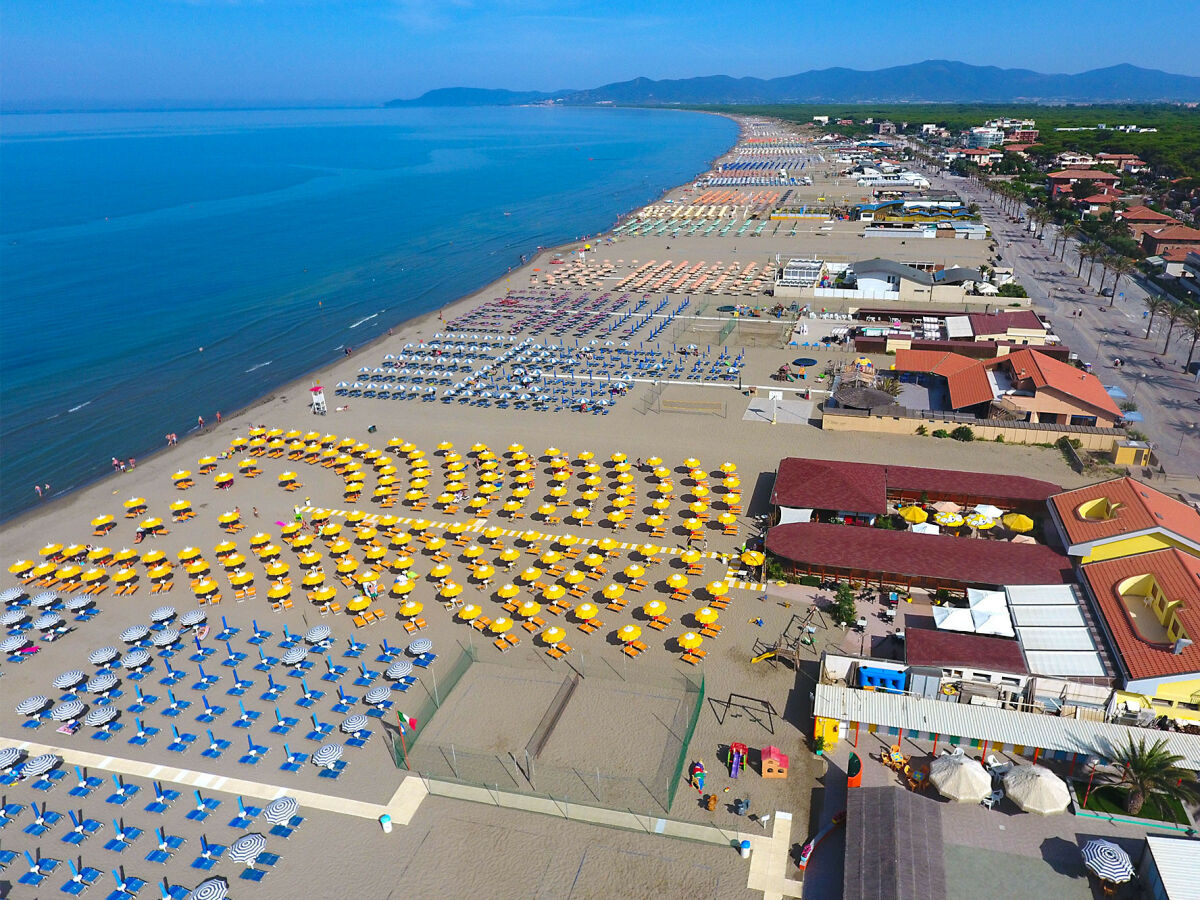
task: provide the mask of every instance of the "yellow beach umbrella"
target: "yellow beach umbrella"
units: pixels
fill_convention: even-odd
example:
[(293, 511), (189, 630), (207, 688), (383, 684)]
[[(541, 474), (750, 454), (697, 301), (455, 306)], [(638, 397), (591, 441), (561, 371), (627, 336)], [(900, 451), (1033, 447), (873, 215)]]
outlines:
[(303, 550), (312, 546), (315, 539), (311, 534), (305, 534), (294, 539), (292, 543), (292, 548), (295, 550)]
[(446, 563), (439, 563), (432, 568), (429, 574), (433, 579), (438, 580), (446, 578), (452, 573), (452, 567)]
[(103, 579), (107, 574), (105, 569), (101, 568), (92, 568), (85, 572), (82, 577), (82, 580), (87, 583), (92, 583)]
[(81, 575), (83, 570), (79, 565), (71, 564), (72, 565), (63, 566), (57, 569), (55, 576), (62, 580), (70, 580), (76, 578)]
[(141, 561), (147, 565), (153, 565), (157, 564), (166, 558), (166, 554), (162, 550), (154, 549), (144, 554)]
[(685, 564), (692, 565), (700, 561), (702, 558), (700, 551), (693, 548), (689, 548), (682, 553), (680, 557)]
[(246, 557), (240, 553), (233, 553), (225, 557), (222, 561), (223, 565), (228, 568), (236, 568), (242, 566), (246, 563)]
[(620, 641), (628, 643), (639, 638), (642, 632), (640, 627), (634, 624), (626, 624), (617, 630), (617, 636)]
[(725, 581), (715, 580), (710, 582), (706, 585), (706, 589), (710, 596), (717, 597), (723, 596), (729, 592), (729, 585)]
[(441, 588), (439, 592), (441, 596), (448, 599), (452, 599), (462, 593), (463, 589), (461, 585), (454, 582), (446, 582)]
[(684, 575), (680, 573), (674, 573), (667, 577), (666, 582), (669, 587), (675, 590), (686, 588), (689, 579)]
[(913, 505), (909, 505), (898, 510), (898, 515), (907, 522), (911, 524), (920, 524), (926, 522), (929, 517), (927, 512), (919, 506)]
[(615, 600), (620, 598), (625, 592), (625, 586), (615, 583), (609, 583), (603, 590), (603, 596), (609, 600)]
[(336, 566), (336, 570), (341, 574), (348, 574), (353, 572), (358, 568), (359, 564), (352, 556), (347, 555), (339, 559)]
[(506, 583), (498, 589), (497, 594), (503, 599), (511, 599), (519, 595), (520, 589), (517, 585), (510, 583)]
[(314, 566), (320, 563), (322, 559), (320, 555), (314, 552), (309, 551), (300, 554), (297, 559), (302, 566)]
[(748, 550), (741, 553), (741, 561), (748, 566), (759, 566), (763, 564), (765, 560), (765, 554), (759, 551)]
[(316, 602), (323, 603), (328, 602), (336, 597), (337, 590), (335, 586), (331, 585), (325, 585), (318, 588), (313, 594), (313, 598)]
[(524, 601), (517, 606), (516, 613), (519, 615), (526, 618), (534, 616), (541, 610), (541, 604), (534, 600), (530, 599)]
[(93, 528), (100, 528), (112, 524), (114, 520), (113, 516), (109, 514), (105, 514), (96, 517), (91, 520), (91, 524)]
[(529, 566), (518, 575), (518, 579), (527, 582), (532, 582), (537, 580), (543, 574), (542, 570), (536, 567)]
[(707, 607), (703, 607), (694, 614), (696, 620), (705, 625), (715, 622), (719, 616), (717, 610)]
[(289, 566), (285, 563), (281, 561), (274, 561), (266, 566), (266, 572), (268, 576), (275, 578), (283, 577), (289, 573)]
[(510, 630), (513, 626), (513, 621), (506, 617), (501, 616), (496, 618), (489, 626), (489, 631), (496, 634), (501, 634)]
[(230, 577), (230, 583), (236, 587), (239, 587), (253, 582), (254, 578), (253, 574), (248, 572), (239, 572), (241, 573), (236, 573)]
[(557, 626), (552, 626), (541, 632), (540, 637), (546, 644), (552, 645), (562, 641), (566, 634), (565, 630)]
[(39, 555), (46, 557), (58, 555), (64, 547), (61, 543), (52, 542), (43, 546), (39, 551)]
[(138, 559), (137, 552), (129, 548), (124, 548), (113, 555), (113, 559), (115, 562), (122, 563)]
[(569, 534), (564, 534), (555, 537), (555, 543), (564, 548), (569, 548), (579, 543), (580, 539), (577, 535)]
[(646, 570), (643, 566), (636, 564), (629, 564), (623, 571), (626, 576), (631, 579), (639, 578), (644, 575)]
[(284, 599), (290, 596), (291, 590), (290, 586), (282, 582), (275, 582), (269, 588), (267, 594), (268, 598), (274, 600)]
[(34, 568), (35, 564), (32, 560), (23, 559), (15, 562), (8, 569), (11, 574), (18, 575), (22, 575)]
[(553, 584), (546, 587), (542, 592), (545, 600), (552, 601), (557, 601), (566, 595), (567, 591), (565, 587), (559, 584)]
[(652, 507), (659, 511), (664, 511), (670, 508), (670, 500), (664, 498), (660, 498), (652, 501)]
[(664, 614), (667, 608), (665, 603), (661, 600), (656, 599), (648, 602), (642, 607), (643, 613), (649, 617), (655, 618)]
[(180, 513), (189, 510), (191, 507), (190, 501), (182, 499), (173, 502), (168, 506), (172, 513)]
[[(87, 553), (86, 560), (93, 562), (99, 562), (105, 560), (112, 555), (111, 549), (104, 546), (95, 547)], [(180, 558), (182, 558), (182, 554), (187, 550), (194, 550), (194, 548), (185, 548), (185, 551), (181, 551)]]
[[(423, 611), (423, 603), (414, 599), (408, 599), (399, 606), (398, 611), (401, 616), (406, 618), (418, 615)], [(407, 582), (401, 582), (404, 584), (410, 584)]]
[(415, 586), (413, 580), (399, 580), (394, 582), (391, 587), (390, 591), (393, 596), (403, 596), (411, 592)]
[(1012, 531), (1019, 533), (1026, 533), (1032, 530), (1035, 524), (1031, 518), (1023, 514), (1014, 512), (1010, 512), (1001, 517), (1001, 521), (1005, 527)]
[(486, 581), (495, 575), (495, 570), (493, 566), (486, 564), (478, 564), (473, 571), (473, 577), (480, 581)]
[(538, 561), (546, 565), (552, 565), (558, 562), (563, 558), (561, 554), (555, 551), (551, 550), (542, 554)]
[(136, 569), (130, 568), (125, 568), (116, 572), (116, 573), (113, 577), (117, 583), (125, 583), (134, 580), (138, 577)]
[(324, 584), (326, 575), (321, 570), (311, 570), (305, 574), (302, 580), (303, 587), (316, 587)]
[(678, 643), (684, 650), (693, 650), (700, 646), (703, 642), (703, 637), (693, 632), (686, 632), (677, 638)]
[(520, 558), (521, 552), (516, 548), (510, 547), (504, 549), (499, 555), (499, 560), (506, 562), (514, 562)]
[(477, 544), (468, 544), (463, 550), (462, 555), (469, 559), (475, 559), (481, 556), (485, 551), (483, 547)]
[(200, 559), (185, 565), (185, 569), (189, 575), (197, 576), (207, 574), (210, 570), (208, 563), (204, 559)]
[(133, 497), (123, 502), (124, 509), (138, 509), (146, 506), (146, 500), (142, 497)]

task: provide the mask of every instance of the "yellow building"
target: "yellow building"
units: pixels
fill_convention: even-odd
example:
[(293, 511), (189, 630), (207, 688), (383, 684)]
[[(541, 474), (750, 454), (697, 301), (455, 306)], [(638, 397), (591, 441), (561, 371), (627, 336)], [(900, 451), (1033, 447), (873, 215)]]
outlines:
[(1147, 708), (1157, 715), (1182, 722), (1200, 724), (1200, 626), (1200, 559), (1173, 547), (1093, 562), (1081, 567), (1082, 580), (1093, 601), (1101, 623), (1122, 669), (1123, 690), (1116, 693), (1115, 703), (1131, 713)]
[(1049, 502), (1051, 518), (1069, 555), (1077, 562), (1083, 564), (1173, 548), (1200, 558), (1200, 512), (1147, 485), (1125, 477), (1054, 495)]

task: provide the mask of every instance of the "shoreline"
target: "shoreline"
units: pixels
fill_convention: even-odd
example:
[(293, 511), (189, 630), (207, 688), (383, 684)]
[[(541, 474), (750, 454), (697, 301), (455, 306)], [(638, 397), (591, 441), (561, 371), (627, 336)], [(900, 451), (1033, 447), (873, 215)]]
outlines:
[[(452, 319), (450, 314), (481, 300), (513, 275), (534, 268), (541, 261), (581, 241), (590, 241), (605, 236), (643, 206), (658, 202), (690, 182), (665, 187), (655, 199), (618, 215), (615, 220), (593, 236), (575, 238), (557, 245), (539, 248), (522, 264), (512, 268), (476, 290), (450, 301), (437, 309), (399, 320), (387, 326), (387, 330), (354, 347), (352, 354), (320, 363), (307, 371), (269, 389), (227, 414), (222, 414), (222, 425), (269, 403), (280, 395), (304, 384), (306, 387), (362, 351), (373, 348), (394, 337), (403, 337), (402, 330), (417, 329), (439, 315)], [(61, 493), (53, 493), (50, 498), (12, 516), (0, 518), (0, 532), (42, 515), (46, 511), (117, 474), (106, 472), (91, 479), (85, 480)], [(742, 134), (742, 119), (731, 114), (704, 111), (678, 110), (684, 112), (711, 115), (728, 119), (738, 125), (738, 132), (730, 146), (720, 154), (708, 160), (699, 174), (714, 168), (715, 164), (737, 146)], [(194, 426), (182, 435), (175, 447), (182, 447), (197, 437), (211, 434), (218, 426), (211, 421), (203, 431)], [(168, 445), (161, 445), (155, 448), (139, 451), (135, 459), (144, 464), (160, 458), (173, 448)]]

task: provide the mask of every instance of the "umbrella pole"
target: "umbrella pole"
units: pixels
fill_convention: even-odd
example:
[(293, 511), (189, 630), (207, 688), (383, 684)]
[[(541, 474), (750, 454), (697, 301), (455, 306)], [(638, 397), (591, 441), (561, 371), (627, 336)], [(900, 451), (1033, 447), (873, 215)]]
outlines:
[(934, 735), (934, 740), (933, 744), (932, 755), (936, 757), (937, 751), (937, 747), (938, 735), (936, 732)]

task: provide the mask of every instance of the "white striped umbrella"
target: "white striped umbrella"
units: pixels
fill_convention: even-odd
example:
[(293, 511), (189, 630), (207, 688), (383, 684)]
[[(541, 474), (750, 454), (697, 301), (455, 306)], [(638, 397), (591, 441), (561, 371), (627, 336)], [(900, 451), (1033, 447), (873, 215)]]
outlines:
[(60, 689), (68, 689), (82, 681), (86, 678), (85, 673), (81, 670), (69, 670), (56, 677), (53, 682), (53, 687)]
[(74, 719), (79, 715), (83, 713), (85, 706), (83, 702), (76, 700), (62, 703), (54, 707), (51, 712), (51, 717), (56, 721), (65, 722)]
[(184, 900), (225, 900), (228, 893), (228, 883), (225, 878), (215, 877), (204, 881), (186, 895)]
[(1102, 880), (1114, 883), (1128, 882), (1133, 877), (1134, 868), (1128, 854), (1118, 845), (1102, 839), (1093, 839), (1082, 847), (1082, 854), (1085, 866)]
[(9, 604), (21, 599), (26, 595), (24, 590), (19, 587), (9, 587), (0, 592), (0, 603)]
[(104, 665), (115, 659), (120, 655), (120, 651), (116, 647), (110, 646), (106, 646), (93, 651), (89, 656), (89, 662), (95, 665)]
[(141, 624), (131, 626), (123, 631), (120, 636), (122, 640), (127, 643), (134, 643), (143, 639), (149, 634), (149, 628)]
[(12, 635), (0, 641), (0, 653), (13, 653), (24, 647), (30, 641), (23, 635)]
[(48, 753), (36, 756), (25, 762), (20, 771), (20, 778), (35, 777), (46, 774), (61, 762), (61, 758), (54, 754)]
[(385, 677), (393, 680), (397, 680), (409, 675), (413, 669), (413, 665), (410, 660), (399, 659), (390, 665), (385, 673)]
[(248, 833), (238, 838), (230, 845), (227, 856), (230, 861), (241, 863), (252, 863), (266, 848), (266, 837), (260, 833)]
[(59, 593), (52, 591), (47, 591), (36, 595), (31, 601), (33, 606), (40, 609), (45, 608), (57, 602), (59, 598)]
[(104, 707), (98, 707), (89, 711), (84, 720), (86, 725), (94, 727), (100, 727), (107, 724), (117, 717), (118, 711), (115, 707), (109, 706)]
[(389, 698), (391, 691), (386, 685), (369, 689), (364, 696), (364, 702), (371, 705), (381, 704)]
[(263, 815), (268, 821), (276, 825), (287, 821), (299, 810), (299, 805), (295, 798), (288, 796), (282, 796), (274, 800), (264, 808)]
[(369, 721), (368, 717), (362, 714), (353, 714), (344, 719), (340, 727), (343, 732), (350, 734), (356, 733), (368, 725)]
[(56, 612), (52, 612), (40, 616), (34, 621), (33, 627), (41, 632), (55, 627), (63, 622), (62, 616)]
[(318, 625), (309, 629), (304, 636), (304, 640), (311, 644), (317, 644), (329, 638), (332, 633), (330, 626), (326, 625)]
[(24, 751), (18, 748), (9, 746), (0, 750), (0, 769), (8, 769), (21, 759), (24, 755)]
[(431, 640), (427, 638), (418, 638), (410, 643), (407, 649), (410, 654), (419, 655), (428, 652), (432, 650), (433, 644)]
[(10, 627), (16, 625), (26, 619), (27, 615), (23, 609), (18, 608), (7, 610), (0, 616), (0, 624), (6, 627)]
[(88, 681), (86, 688), (89, 692), (96, 693), (102, 693), (111, 689), (116, 686), (118, 680), (116, 676), (112, 674), (102, 674), (94, 677)]
[(322, 746), (312, 754), (311, 761), (314, 765), (327, 768), (331, 768), (334, 763), (342, 757), (344, 749), (341, 745), (333, 744), (327, 744)]
[(70, 611), (77, 611), (93, 604), (94, 600), (92, 597), (83, 595), (74, 596), (66, 601), (65, 608)]
[(22, 701), (16, 706), (15, 711), (21, 715), (33, 715), (41, 711), (49, 702), (49, 698), (44, 695), (35, 695), (29, 697)]
[(122, 667), (128, 669), (135, 669), (145, 665), (150, 659), (150, 652), (143, 648), (135, 648), (125, 654), (121, 662)]
[(178, 641), (180, 634), (179, 629), (167, 628), (160, 632), (156, 633), (152, 639), (153, 646), (162, 647), (168, 646)]
[(174, 607), (168, 606), (162, 606), (153, 610), (150, 614), (151, 621), (156, 623), (170, 620), (176, 615), (176, 611)]
[(206, 621), (208, 615), (202, 610), (197, 609), (184, 612), (179, 620), (179, 624), (186, 627), (192, 627), (200, 624)]
[(296, 665), (304, 661), (307, 655), (307, 651), (302, 647), (292, 647), (287, 650), (281, 658), (281, 662), (285, 665)]

